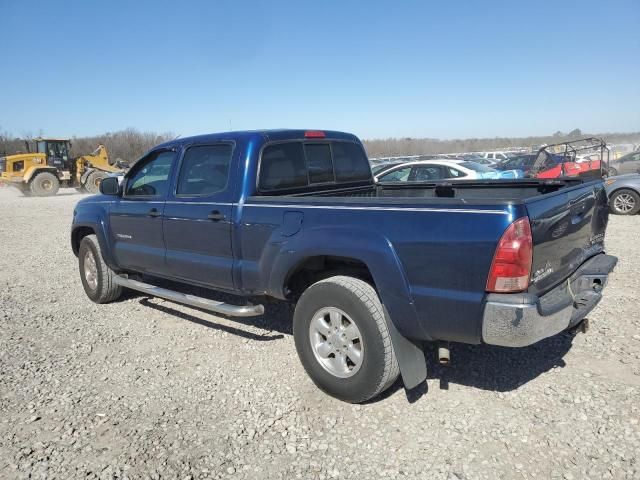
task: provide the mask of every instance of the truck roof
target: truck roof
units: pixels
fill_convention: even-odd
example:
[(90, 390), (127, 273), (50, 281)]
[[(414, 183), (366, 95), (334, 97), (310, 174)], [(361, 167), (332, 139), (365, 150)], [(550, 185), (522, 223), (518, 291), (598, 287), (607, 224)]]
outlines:
[[(179, 138), (166, 142), (157, 147), (167, 147), (193, 143), (202, 143), (219, 141), (223, 140), (244, 141), (259, 139), (266, 141), (276, 141), (302, 139), (322, 139), (347, 140), (359, 142), (359, 139), (353, 134), (337, 131), (317, 129), (263, 129), (259, 130), (244, 130), (215, 133)], [(319, 135), (321, 132), (324, 136)]]

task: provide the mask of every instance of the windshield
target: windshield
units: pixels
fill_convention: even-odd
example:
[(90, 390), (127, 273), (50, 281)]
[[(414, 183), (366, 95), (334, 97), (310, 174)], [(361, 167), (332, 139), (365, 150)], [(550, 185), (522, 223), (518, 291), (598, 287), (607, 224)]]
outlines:
[(68, 148), (66, 142), (46, 142), (47, 146), (46, 151), (40, 153), (46, 153), (48, 157), (57, 158), (61, 158), (66, 161), (68, 157)]
[(461, 162), (459, 165), (466, 168), (474, 171), (484, 173), (493, 172), (496, 170), (489, 167), (479, 164), (479, 163), (467, 161), (468, 162)]

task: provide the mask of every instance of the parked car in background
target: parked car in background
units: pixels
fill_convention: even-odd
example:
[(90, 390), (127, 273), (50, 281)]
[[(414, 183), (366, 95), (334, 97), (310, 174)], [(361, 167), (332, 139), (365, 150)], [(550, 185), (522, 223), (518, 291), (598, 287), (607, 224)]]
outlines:
[(538, 154), (521, 154), (502, 161), (496, 164), (495, 169), (503, 171), (506, 170), (517, 170), (521, 172), (522, 176), (526, 177), (530, 176), (530, 172), (533, 165)]
[(622, 215), (636, 215), (640, 210), (640, 174), (627, 174), (608, 178), (605, 182), (606, 191), (609, 198), (609, 208), (612, 213)]
[(507, 152), (483, 152), (479, 154), (480, 157), (496, 161), (507, 160), (509, 157)]
[(438, 180), (506, 179), (513, 178), (522, 178), (520, 174), (514, 170), (499, 171), (474, 162), (464, 160), (460, 160), (438, 159), (440, 160), (430, 160), (405, 163), (383, 171), (375, 176), (376, 182), (426, 182)]
[(640, 173), (640, 152), (633, 152), (616, 159), (611, 159), (609, 163), (608, 174), (612, 176), (634, 173)]
[(462, 156), (461, 159), (474, 162), (491, 168), (496, 168), (500, 161), (496, 160), (482, 157), (474, 156)]

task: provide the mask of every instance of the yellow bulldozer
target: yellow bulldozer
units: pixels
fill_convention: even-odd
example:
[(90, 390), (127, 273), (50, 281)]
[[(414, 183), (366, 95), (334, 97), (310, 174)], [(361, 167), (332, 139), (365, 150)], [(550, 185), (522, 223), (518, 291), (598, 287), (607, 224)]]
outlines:
[(18, 188), (27, 196), (48, 196), (55, 195), (60, 187), (74, 188), (94, 194), (99, 192), (100, 181), (110, 175), (124, 172), (127, 166), (118, 162), (112, 163), (109, 158), (106, 147), (101, 145), (91, 154), (74, 158), (70, 156), (71, 141), (66, 139), (37, 138), (31, 144), (25, 140), (27, 153), (21, 153), (0, 157), (0, 182)]

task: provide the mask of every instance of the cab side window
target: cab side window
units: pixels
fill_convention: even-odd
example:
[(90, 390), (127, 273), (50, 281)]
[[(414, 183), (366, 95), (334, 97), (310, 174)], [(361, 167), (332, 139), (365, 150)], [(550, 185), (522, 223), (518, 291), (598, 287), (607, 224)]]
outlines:
[(188, 148), (183, 157), (176, 194), (184, 196), (208, 196), (223, 191), (227, 185), (233, 148), (231, 144), (211, 145), (195, 146)]
[(134, 196), (161, 197), (167, 194), (169, 182), (169, 175), (172, 163), (176, 153), (172, 151), (160, 151), (152, 154), (146, 159), (141, 160), (142, 164), (140, 166), (136, 165), (134, 174), (128, 179), (125, 192), (125, 196), (136, 197)]

